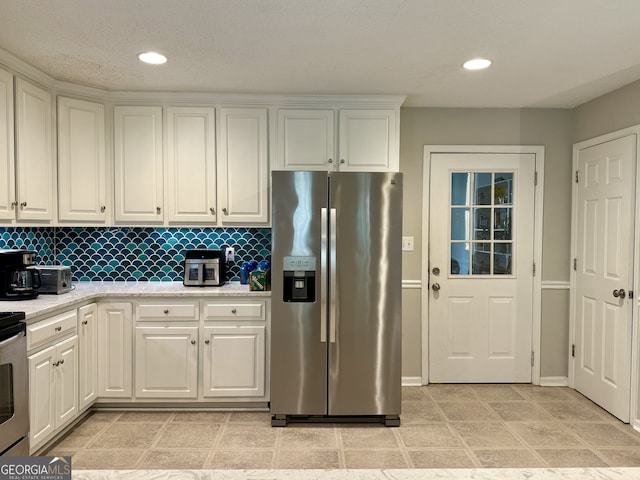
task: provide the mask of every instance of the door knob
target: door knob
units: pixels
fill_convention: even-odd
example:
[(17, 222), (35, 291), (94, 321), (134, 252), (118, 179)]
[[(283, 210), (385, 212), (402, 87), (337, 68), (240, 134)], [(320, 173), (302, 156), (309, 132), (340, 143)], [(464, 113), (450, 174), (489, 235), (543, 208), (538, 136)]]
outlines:
[(620, 290), (615, 290), (613, 291), (613, 295), (614, 297), (623, 299), (626, 297), (626, 293), (624, 289), (618, 289)]
[(440, 274), (440, 270), (439, 267), (435, 267), (432, 269), (432, 273), (437, 276), (438, 275)]
[(435, 291), (439, 291), (441, 287), (440, 287), (439, 283), (435, 283), (432, 285), (432, 289)]

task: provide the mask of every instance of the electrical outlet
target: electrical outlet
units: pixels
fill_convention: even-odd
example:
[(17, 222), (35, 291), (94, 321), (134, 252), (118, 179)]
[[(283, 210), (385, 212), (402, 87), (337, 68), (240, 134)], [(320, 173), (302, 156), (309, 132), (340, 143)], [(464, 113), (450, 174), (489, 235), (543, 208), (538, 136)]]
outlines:
[(226, 250), (226, 261), (229, 262), (233, 262), (234, 260), (234, 248), (232, 247), (227, 247)]
[(405, 251), (414, 251), (414, 237), (410, 236), (411, 237), (402, 237), (402, 250)]

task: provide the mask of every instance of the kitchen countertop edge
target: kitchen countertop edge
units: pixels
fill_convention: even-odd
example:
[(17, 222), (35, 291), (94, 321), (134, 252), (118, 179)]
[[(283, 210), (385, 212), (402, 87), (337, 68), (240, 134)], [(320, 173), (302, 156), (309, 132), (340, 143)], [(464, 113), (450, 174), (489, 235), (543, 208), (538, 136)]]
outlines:
[(28, 324), (32, 319), (38, 319), (44, 316), (57, 313), (67, 308), (71, 308), (94, 302), (113, 299), (134, 300), (141, 298), (173, 298), (180, 297), (197, 299), (206, 298), (245, 297), (270, 298), (271, 291), (250, 291), (247, 285), (243, 285), (238, 282), (229, 282), (219, 287), (186, 287), (180, 282), (74, 282), (74, 289), (70, 292), (58, 295), (40, 294), (36, 299), (30, 300), (0, 302), (0, 311), (25, 312), (25, 320)]

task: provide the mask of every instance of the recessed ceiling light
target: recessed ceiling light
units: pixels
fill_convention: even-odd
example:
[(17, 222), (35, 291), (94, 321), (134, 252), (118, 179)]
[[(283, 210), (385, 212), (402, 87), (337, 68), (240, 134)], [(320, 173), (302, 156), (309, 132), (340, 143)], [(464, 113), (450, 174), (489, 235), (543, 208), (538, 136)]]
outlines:
[(144, 52), (138, 54), (139, 60), (146, 63), (157, 65), (166, 63), (167, 59), (165, 56), (156, 52)]
[(487, 68), (492, 64), (492, 60), (481, 58), (477, 58), (470, 60), (466, 61), (463, 65), (464, 68), (468, 70), (479, 70)]

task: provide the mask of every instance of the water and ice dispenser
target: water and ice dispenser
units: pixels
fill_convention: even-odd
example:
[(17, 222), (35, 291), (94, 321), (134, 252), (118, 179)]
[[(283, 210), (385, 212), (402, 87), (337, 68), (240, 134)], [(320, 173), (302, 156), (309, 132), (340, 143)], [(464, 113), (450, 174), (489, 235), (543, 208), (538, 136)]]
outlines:
[(316, 278), (316, 257), (290, 256), (283, 258), (283, 302), (315, 302), (316, 298), (316, 290), (315, 286)]

